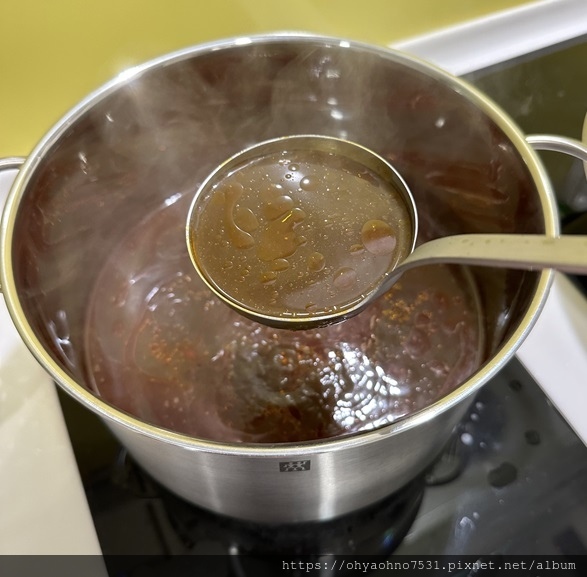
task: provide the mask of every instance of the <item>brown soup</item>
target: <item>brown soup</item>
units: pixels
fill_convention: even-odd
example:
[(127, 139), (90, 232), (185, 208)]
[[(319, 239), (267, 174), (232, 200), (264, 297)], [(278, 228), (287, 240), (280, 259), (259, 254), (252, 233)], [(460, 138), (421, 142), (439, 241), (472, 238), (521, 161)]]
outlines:
[(421, 268), (405, 274), (391, 291), (358, 316), (340, 324), (313, 331), (290, 331), (273, 329), (245, 319), (216, 298), (195, 273), (185, 247), (185, 220), (190, 198), (180, 198), (158, 210), (133, 229), (110, 256), (94, 288), (86, 325), (86, 363), (95, 392), (113, 405), (149, 423), (197, 437), (226, 442), (277, 443), (320, 439), (378, 427), (420, 410), (451, 391), (478, 368), (483, 337), (479, 320), (481, 316), (475, 286), (460, 268), (442, 265)]
[(409, 254), (413, 236), (412, 219), (400, 190), (373, 170), (339, 153), (308, 148), (289, 148), (284, 144), (284, 150), (268, 152), (236, 164), (225, 176), (214, 181), (198, 196), (190, 223), (190, 243), (193, 259), (204, 279), (221, 294), (229, 297), (233, 303), (258, 313), (284, 318), (305, 318), (343, 311), (361, 302), (378, 287), (383, 275)]

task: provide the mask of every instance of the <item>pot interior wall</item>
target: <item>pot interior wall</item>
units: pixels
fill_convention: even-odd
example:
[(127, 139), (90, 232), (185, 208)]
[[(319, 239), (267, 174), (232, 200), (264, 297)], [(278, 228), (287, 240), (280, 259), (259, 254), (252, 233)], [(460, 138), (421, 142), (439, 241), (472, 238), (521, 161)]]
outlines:
[[(189, 199), (209, 172), (225, 159), (247, 146), (267, 139), (290, 134), (324, 134), (356, 141), (390, 160), (404, 177), (416, 198), (421, 224), (419, 241), (450, 234), (470, 232), (543, 232), (544, 218), (535, 185), (522, 158), (498, 124), (463, 93), (388, 52), (360, 47), (345, 47), (320, 40), (293, 38), (194, 51), (156, 64), (94, 98), (89, 106), (64, 127), (59, 138), (47, 151), (27, 184), (18, 213), (12, 265), (21, 302), (32, 328), (58, 363), (79, 383), (88, 387), (88, 372), (84, 355), (84, 325), (90, 296), (104, 262), (129, 231), (161, 205)], [(484, 360), (491, 358), (515, 328), (534, 295), (537, 274), (480, 268), (472, 269), (482, 301), (486, 339)], [(183, 235), (181, 227), (169, 234)]]

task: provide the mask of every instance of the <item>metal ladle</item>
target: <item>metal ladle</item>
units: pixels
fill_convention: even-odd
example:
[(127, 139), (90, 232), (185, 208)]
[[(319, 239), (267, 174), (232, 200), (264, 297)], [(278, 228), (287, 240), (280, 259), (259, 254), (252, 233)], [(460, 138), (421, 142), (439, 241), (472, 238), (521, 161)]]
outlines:
[[(195, 268), (209, 288), (226, 303), (243, 315), (260, 323), (278, 328), (297, 329), (312, 329), (342, 321), (357, 314), (390, 289), (403, 273), (414, 267), (438, 263), (477, 265), (532, 270), (550, 268), (569, 273), (587, 274), (587, 236), (548, 237), (540, 234), (465, 234), (439, 238), (415, 247), (418, 225), (416, 206), (408, 187), (396, 170), (385, 159), (357, 144), (332, 137), (306, 135), (279, 138), (256, 145), (234, 156), (218, 167), (198, 189), (189, 212), (186, 230), (188, 250)], [(306, 265), (311, 268), (311, 257), (335, 245), (338, 239), (327, 241), (318, 234), (323, 246), (309, 246), (306, 237), (296, 244), (296, 225), (312, 211), (306, 206), (296, 207), (296, 190), (303, 196), (303, 179), (279, 196), (268, 214), (273, 223), (266, 226), (282, 226), (282, 231), (262, 250), (256, 247), (255, 236), (259, 223), (251, 209), (241, 202), (242, 184), (238, 180), (223, 190), (223, 182), (237, 174), (240, 169), (272, 157), (272, 162), (290, 163), (286, 170), (293, 167), (292, 160), (302, 150), (331, 158), (343, 158), (342, 175), (354, 172), (347, 166), (361, 166), (370, 172), (365, 176), (360, 171), (350, 176), (363, 187), (375, 178), (385, 182), (398, 201), (393, 210), (400, 213), (392, 228), (401, 224), (408, 237), (394, 239), (394, 250), (385, 255), (368, 253), (374, 267), (381, 267), (381, 256), (385, 256), (386, 268), (378, 273), (376, 279), (353, 292), (343, 282), (341, 293), (346, 298), (323, 307), (315, 300), (314, 279), (308, 280), (307, 295), (297, 287), (290, 290), (289, 285), (273, 286), (289, 261), (280, 255), (280, 243), (286, 242), (287, 254), (306, 251), (306, 260), (298, 262), (298, 276), (308, 276)], [(269, 179), (278, 190), (283, 192), (283, 185), (268, 177), (267, 166), (249, 174), (253, 181), (253, 196), (267, 190)], [(247, 278), (250, 264), (241, 265), (239, 283), (232, 284), (232, 270), (241, 258), (267, 267), (262, 279)], [(322, 186), (322, 205), (336, 206), (341, 204), (340, 194), (347, 184), (336, 187)], [(357, 200), (364, 203), (347, 209), (359, 223), (364, 208), (366, 212), (376, 199), (363, 200)], [(354, 259), (367, 265), (360, 280), (355, 273), (350, 280), (356, 284), (368, 273), (371, 262), (360, 256)], [(208, 223), (206, 232), (206, 211), (216, 204), (219, 217)], [(573, 154), (587, 161), (587, 149), (577, 142)], [(209, 263), (205, 264), (202, 254), (206, 243), (210, 249)], [(257, 297), (249, 300), (245, 290), (257, 288)], [(324, 277), (322, 263), (317, 256), (316, 272)], [(373, 191), (361, 191), (361, 195), (379, 192), (380, 184), (375, 183)], [(320, 215), (318, 221), (333, 225), (329, 220)], [(275, 306), (265, 305), (273, 294)], [(291, 170), (281, 180), (293, 179)], [(235, 219), (241, 209), (241, 220)], [(539, 139), (533, 144), (540, 149)], [(382, 221), (371, 218), (369, 223)], [(349, 266), (339, 270), (352, 270)]]

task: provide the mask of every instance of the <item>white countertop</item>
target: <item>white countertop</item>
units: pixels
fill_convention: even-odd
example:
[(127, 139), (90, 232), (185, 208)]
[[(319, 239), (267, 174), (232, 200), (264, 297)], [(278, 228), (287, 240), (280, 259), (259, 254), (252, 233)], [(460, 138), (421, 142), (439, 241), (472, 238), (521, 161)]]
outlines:
[[(35, 554), (101, 554), (98, 541), (75, 461), (53, 382), (24, 345), (12, 323), (3, 298), (0, 298), (0, 554), (26, 555)], [(2, 206), (16, 171), (0, 173), (0, 206)]]

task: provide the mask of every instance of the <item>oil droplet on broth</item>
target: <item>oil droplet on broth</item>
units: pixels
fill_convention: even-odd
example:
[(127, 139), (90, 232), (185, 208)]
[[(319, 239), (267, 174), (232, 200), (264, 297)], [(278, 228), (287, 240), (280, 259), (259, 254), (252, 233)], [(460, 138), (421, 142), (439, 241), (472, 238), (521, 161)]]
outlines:
[(338, 289), (347, 289), (351, 287), (356, 283), (357, 279), (357, 274), (355, 270), (348, 267), (344, 267), (336, 271), (333, 278), (333, 285)]
[(325, 259), (324, 255), (318, 252), (314, 252), (309, 255), (308, 260), (308, 270), (311, 272), (318, 272), (324, 269), (325, 265)]
[(290, 265), (288, 260), (283, 258), (278, 258), (273, 261), (271, 266), (273, 270), (278, 272), (283, 271), (288, 269)]
[(263, 216), (268, 220), (272, 221), (278, 219), (289, 211), (294, 207), (294, 203), (291, 197), (286, 195), (279, 195), (263, 204), (262, 208)]
[(363, 245), (371, 254), (378, 255), (384, 255), (391, 254), (395, 249), (397, 242), (396, 234), (390, 225), (381, 220), (376, 219), (367, 221), (363, 226), (361, 232), (361, 237)]
[(274, 284), (277, 278), (277, 273), (273, 271), (268, 271), (270, 272), (263, 273), (260, 278), (262, 284), (265, 285), (269, 285)]
[(234, 224), (239, 228), (244, 231), (249, 233), (257, 229), (259, 225), (258, 220), (254, 213), (250, 209), (242, 207), (240, 205), (236, 205), (234, 213)]
[(225, 201), (223, 219), (225, 228), (230, 244), (236, 248), (241, 249), (249, 248), (254, 245), (254, 240), (252, 236), (238, 226), (235, 220), (235, 211), (237, 203), (243, 192), (243, 186), (235, 182), (224, 188), (222, 191), (225, 197)]
[(306, 214), (299, 208), (295, 208), (286, 212), (278, 219), (272, 219), (261, 233), (257, 250), (257, 256), (262, 261), (272, 261), (285, 258), (294, 254), (298, 246), (304, 243), (305, 239), (296, 235), (294, 228), (305, 220)]
[[(323, 314), (351, 306), (377, 286), (382, 276), (409, 252), (411, 241), (411, 221), (401, 193), (377, 174), (361, 164), (337, 154), (309, 149), (301, 150), (294, 149), (265, 155), (244, 162), (216, 185), (200, 208), (197, 227), (198, 243), (192, 244), (201, 272), (240, 305), (262, 314), (292, 318), (296, 315)], [(267, 285), (274, 289), (277, 297), (268, 299)], [(219, 239), (218, 222), (224, 225), (220, 235), (226, 237)], [(221, 266), (232, 261), (233, 267)]]
[(317, 190), (318, 184), (316, 177), (312, 176), (304, 176), (300, 181), (300, 189), (304, 190), (309, 192)]

